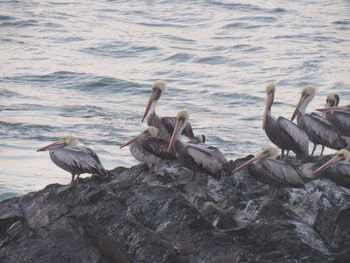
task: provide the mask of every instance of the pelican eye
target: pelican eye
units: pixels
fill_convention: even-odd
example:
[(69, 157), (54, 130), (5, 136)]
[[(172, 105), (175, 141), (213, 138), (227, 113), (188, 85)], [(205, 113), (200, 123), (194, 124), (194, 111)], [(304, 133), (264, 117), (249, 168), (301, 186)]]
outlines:
[(183, 122), (185, 121), (185, 118), (184, 117), (180, 117), (176, 120)]
[(338, 158), (339, 157), (343, 159), (345, 158), (344, 154), (340, 153), (342, 154), (338, 154)]

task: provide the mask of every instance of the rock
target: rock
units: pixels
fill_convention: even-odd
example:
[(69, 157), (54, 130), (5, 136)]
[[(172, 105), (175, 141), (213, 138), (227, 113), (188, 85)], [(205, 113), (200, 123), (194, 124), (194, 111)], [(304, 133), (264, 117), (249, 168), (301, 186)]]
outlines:
[[(206, 174), (201, 174), (196, 177), (184, 167), (163, 164), (158, 175), (150, 174), (146, 165), (140, 164), (130, 168), (118, 167), (110, 171), (107, 178), (94, 177), (81, 179), (78, 183), (71, 187), (64, 185), (53, 184), (40, 191), (9, 199), (0, 202), (0, 262), (102, 262), (139, 263), (144, 262), (175, 263), (276, 262), (347, 262), (350, 255), (350, 191), (338, 186), (326, 179), (310, 180), (304, 189), (280, 189), (274, 200), (266, 205), (262, 206), (262, 201), (268, 199), (269, 188), (259, 183), (243, 171), (234, 175), (229, 173), (238, 165), (252, 156), (243, 159), (229, 162), (225, 165), (226, 176), (218, 180)], [(307, 171), (313, 164), (299, 165), (300, 171)]]

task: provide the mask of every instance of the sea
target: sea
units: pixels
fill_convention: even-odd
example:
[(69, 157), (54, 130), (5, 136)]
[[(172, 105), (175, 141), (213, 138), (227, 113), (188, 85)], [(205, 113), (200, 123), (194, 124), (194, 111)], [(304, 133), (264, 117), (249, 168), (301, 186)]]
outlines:
[(208, 144), (218, 147), (229, 160), (259, 152), (262, 147), (272, 145), (262, 129), (262, 120), (265, 98), (265, 86), (269, 83), (275, 83), (277, 88), (272, 111), (274, 115), (290, 118), (304, 86), (309, 85), (317, 87), (317, 95), (308, 107), (309, 112), (324, 106), (327, 93), (336, 92), (341, 96), (340, 104), (350, 104), (350, 0), (301, 0), (297, 1), (277, 0), (197, 0), (150, 0), (116, 1), (0, 0), (0, 200), (38, 190), (52, 183), (69, 184), (71, 175), (51, 163), (48, 152), (35, 152), (41, 147), (60, 139), (67, 134), (80, 138), (81, 145), (92, 148), (99, 156), (107, 170), (120, 166), (129, 167), (138, 163), (130, 154), (129, 149), (119, 147), (141, 132), (147, 124), (140, 122), (150, 94), (152, 83), (157, 80), (165, 80), (167, 87), (158, 104), (157, 113), (162, 116), (175, 116), (178, 110), (185, 108), (190, 111), (190, 120), (196, 135), (205, 134)]

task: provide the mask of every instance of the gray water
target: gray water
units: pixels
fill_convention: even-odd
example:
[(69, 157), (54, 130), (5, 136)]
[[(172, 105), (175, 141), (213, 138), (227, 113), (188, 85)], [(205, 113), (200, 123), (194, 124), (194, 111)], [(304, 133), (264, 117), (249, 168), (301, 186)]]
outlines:
[(167, 82), (167, 89), (159, 103), (158, 114), (165, 116), (174, 116), (179, 109), (186, 108), (190, 111), (190, 119), (196, 134), (205, 134), (209, 144), (219, 147), (229, 159), (257, 152), (262, 146), (271, 145), (261, 127), (266, 84), (272, 82), (277, 84), (276, 101), (273, 107), (273, 114), (290, 117), (303, 85), (311, 85), (318, 88), (318, 94), (310, 105), (309, 110), (322, 106), (328, 92), (335, 91), (341, 94), (341, 103), (350, 104), (350, 2), (345, 0), (329, 1), (297, 1), (276, 0), (268, 1), (256, 0), (246, 1), (113, 1), (6, 1), (0, 0), (0, 157), (0, 199), (39, 189), (50, 183), (69, 183), (70, 176), (51, 162), (47, 152), (35, 152), (37, 148), (44, 146), (69, 133), (81, 138), (82, 145), (89, 146), (97, 152), (107, 170), (120, 165), (127, 166), (137, 163), (130, 155), (128, 149), (118, 149), (121, 145), (143, 130), (141, 118), (148, 99), (152, 82), (159, 79)]

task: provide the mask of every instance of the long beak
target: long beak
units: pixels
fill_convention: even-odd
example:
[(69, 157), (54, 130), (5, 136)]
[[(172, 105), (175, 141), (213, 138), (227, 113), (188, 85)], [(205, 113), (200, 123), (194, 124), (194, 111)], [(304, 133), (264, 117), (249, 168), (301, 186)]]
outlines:
[(53, 147), (61, 145), (63, 145), (66, 143), (62, 140), (58, 141), (48, 145), (41, 148), (37, 149), (37, 152), (41, 151), (45, 151), (48, 150)]
[(121, 149), (129, 145), (138, 139), (141, 135), (141, 134), (137, 136), (125, 144), (121, 146), (120, 145), (120, 149)]
[(268, 156), (267, 154), (260, 154), (250, 160), (246, 162), (234, 170), (232, 171), (232, 175), (233, 174), (244, 168), (258, 160), (259, 160)]
[(177, 119), (176, 123), (173, 133), (168, 146), (167, 151), (170, 152), (171, 152), (172, 149), (176, 139), (177, 139), (179, 131), (181, 128), (181, 124)]
[(317, 111), (324, 112), (335, 110), (345, 110), (348, 108), (345, 106), (329, 107), (327, 107), (327, 104), (325, 108), (316, 109)]
[(302, 96), (299, 101), (291, 118), (291, 122), (292, 121), (294, 120), (296, 116), (299, 111), (299, 109), (306, 98), (306, 96)]
[(154, 95), (153, 91), (150, 97), (144, 113), (144, 115), (142, 119), (142, 123), (146, 117), (147, 116), (149, 112), (153, 102), (155, 101)]
[(266, 101), (264, 114), (263, 121), (262, 129), (266, 130), (265, 129), (266, 125), (266, 121), (269, 109), (271, 108), (271, 105), (273, 101), (273, 93), (271, 93), (267, 95)]
[(332, 165), (342, 160), (342, 158), (338, 156), (336, 156), (334, 157), (326, 163), (324, 164), (312, 173), (316, 174)]

